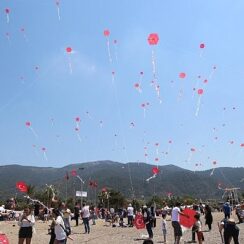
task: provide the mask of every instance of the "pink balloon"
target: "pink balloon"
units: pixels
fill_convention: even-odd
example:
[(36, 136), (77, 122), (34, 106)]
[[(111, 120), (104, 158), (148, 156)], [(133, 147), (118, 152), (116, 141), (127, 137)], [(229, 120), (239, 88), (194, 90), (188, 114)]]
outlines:
[(153, 175), (154, 174), (158, 174), (160, 170), (159, 169), (158, 167), (153, 167), (152, 170)]
[(179, 77), (182, 79), (183, 79), (187, 76), (186, 75), (184, 72), (180, 72), (182, 73), (179, 73)]
[(71, 47), (67, 47), (66, 50), (67, 53), (71, 53), (72, 52), (72, 48)]
[(159, 37), (157, 33), (151, 33), (148, 37), (148, 41), (149, 45), (157, 45), (158, 41), (159, 41)]
[(204, 91), (203, 89), (198, 89), (197, 93), (198, 91), (198, 95), (202, 95)]
[(31, 125), (31, 122), (28, 121), (24, 124), (28, 127), (32, 126)]
[(201, 49), (205, 48), (205, 44), (203, 43), (201, 43), (200, 46)]
[(104, 36), (108, 37), (110, 35), (110, 31), (107, 29), (105, 30), (104, 31)]

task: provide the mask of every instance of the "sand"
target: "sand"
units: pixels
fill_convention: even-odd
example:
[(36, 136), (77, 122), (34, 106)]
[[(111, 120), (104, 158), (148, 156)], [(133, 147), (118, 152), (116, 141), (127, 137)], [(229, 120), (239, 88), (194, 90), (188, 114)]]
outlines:
[[(146, 229), (141, 230), (137, 230), (135, 227), (131, 228), (125, 228), (106, 226), (103, 220), (97, 220), (97, 225), (91, 225), (91, 234), (84, 234), (84, 226), (80, 223), (78, 227), (74, 227), (75, 223), (73, 220), (71, 223), (72, 229), (72, 233), (71, 237), (75, 240), (67, 240), (69, 244), (87, 243), (92, 244), (105, 244), (109, 243), (118, 244), (125, 244), (132, 243), (137, 244), (143, 243), (143, 240), (135, 240), (138, 239), (143, 239), (147, 234)], [(49, 244), (50, 235), (48, 235), (48, 223), (44, 223), (41, 221), (37, 221), (35, 225), (36, 232), (33, 236), (32, 240), (32, 244)], [(205, 242), (207, 244), (220, 244), (221, 242), (220, 234), (218, 230), (217, 223), (219, 221), (223, 218), (223, 213), (213, 213), (214, 220), (211, 232), (204, 232)], [(0, 222), (0, 232), (5, 233), (7, 236), (11, 244), (18, 244), (18, 232), (19, 228), (16, 222), (12, 221), (6, 222)], [(161, 220), (159, 216), (157, 219), (157, 226), (153, 229), (154, 235), (154, 243), (163, 243), (163, 238), (161, 228)], [(167, 237), (167, 243), (173, 244), (173, 230), (171, 225), (171, 221), (167, 221), (168, 232)], [(191, 232), (192, 231), (188, 230), (183, 234), (183, 238), (181, 239), (181, 243), (185, 243), (191, 240)], [(240, 244), (244, 244), (244, 223), (239, 225), (240, 231), (239, 240)], [(203, 230), (207, 230), (207, 226), (203, 225)], [(204, 223), (204, 217), (201, 217), (202, 222)], [(237, 220), (234, 214), (232, 216)]]

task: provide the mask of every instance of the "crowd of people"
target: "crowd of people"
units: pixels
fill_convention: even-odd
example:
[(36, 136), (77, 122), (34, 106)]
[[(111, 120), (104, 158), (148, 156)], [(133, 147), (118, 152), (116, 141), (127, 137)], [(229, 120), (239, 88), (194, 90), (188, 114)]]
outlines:
[[(36, 219), (41, 218), (43, 222), (51, 223), (49, 229), (50, 239), (49, 244), (66, 244), (68, 239), (73, 239), (69, 236), (72, 233), (70, 221), (74, 220), (77, 227), (81, 220), (84, 227), (84, 234), (89, 234), (91, 230), (90, 223), (96, 226), (96, 219), (103, 219), (106, 225), (114, 227), (134, 227), (135, 223), (135, 216), (141, 216), (142, 219), (148, 234), (147, 243), (153, 243), (153, 233), (156, 226), (156, 216), (161, 216), (161, 230), (163, 242), (167, 244), (168, 226), (166, 218), (170, 216), (171, 224), (173, 228), (174, 237), (175, 241), (174, 244), (179, 244), (183, 233), (182, 227), (180, 221), (180, 216), (191, 218), (183, 210), (189, 207), (195, 211), (194, 217), (195, 221), (192, 227), (192, 238), (191, 243), (197, 243), (202, 244), (204, 241), (203, 224), (202, 223), (205, 219), (205, 224), (208, 228), (207, 232), (212, 230), (213, 217), (211, 208), (208, 204), (204, 205), (202, 204), (190, 206), (183, 206), (178, 202), (170, 208), (165, 203), (162, 209), (156, 209), (155, 206), (149, 206), (144, 205), (139, 209), (136, 210), (130, 202), (126, 208), (115, 209), (112, 207), (109, 209), (103, 207), (99, 208), (92, 205), (88, 206), (85, 202), (81, 205), (77, 202), (72, 212), (62, 201), (55, 209), (41, 208), (39, 204), (35, 204), (33, 209), (27, 208), (19, 215), (15, 213), (13, 216), (18, 220), (18, 225), (20, 226), (19, 235), (19, 244), (31, 244), (32, 235), (35, 230), (34, 227)], [(239, 229), (231, 215), (233, 211), (228, 201), (223, 206), (222, 210), (224, 219), (219, 223), (219, 230), (223, 243), (228, 244), (233, 240), (234, 244), (239, 244), (238, 238), (239, 236)], [(243, 222), (243, 208), (238, 204), (235, 209), (240, 224)], [(7, 212), (3, 204), (0, 208), (0, 217), (4, 217), (9, 219), (10, 212)]]

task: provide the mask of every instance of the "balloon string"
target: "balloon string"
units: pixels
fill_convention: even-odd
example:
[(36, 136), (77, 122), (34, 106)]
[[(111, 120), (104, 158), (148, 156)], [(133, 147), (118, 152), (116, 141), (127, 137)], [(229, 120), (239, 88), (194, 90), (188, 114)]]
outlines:
[(115, 50), (114, 54), (115, 56), (116, 62), (118, 62), (118, 58), (117, 49), (117, 45), (115, 43)]
[(43, 152), (43, 153), (44, 158), (47, 162), (48, 160), (46, 153), (47, 152)]
[(208, 79), (211, 80), (213, 75), (214, 75), (215, 71), (214, 69), (210, 72), (209, 77)]
[(146, 118), (146, 109), (145, 108), (143, 109), (144, 113), (144, 118)]
[(154, 175), (145, 180), (148, 182), (148, 184), (150, 180), (154, 178), (156, 178), (157, 174), (152, 174)]
[(107, 47), (109, 60), (110, 64), (112, 61), (110, 48), (110, 45), (109, 38), (107, 38)]
[(70, 74), (74, 73), (73, 72), (72, 67), (71, 60), (69, 60), (69, 64)]
[(190, 151), (188, 157), (187, 162), (191, 163), (190, 162), (191, 160), (193, 155), (192, 151)]
[(60, 13), (60, 9), (57, 5), (57, 11), (59, 22), (61, 20)]
[(156, 79), (156, 63), (154, 51), (152, 48), (152, 64), (153, 78)]
[(6, 15), (7, 20), (7, 24), (8, 24), (10, 19), (9, 18), (9, 14)]
[(197, 106), (195, 114), (196, 118), (197, 117), (200, 109), (201, 103), (201, 94), (198, 99)]
[(200, 58), (202, 58), (203, 54), (203, 50), (201, 50), (200, 53)]
[(34, 129), (31, 127), (30, 128), (30, 129), (35, 137), (38, 138), (38, 136)]
[(82, 142), (79, 132), (77, 132), (77, 136), (79, 141)]
[(210, 176), (212, 176), (215, 170), (215, 168), (213, 168), (210, 174)]

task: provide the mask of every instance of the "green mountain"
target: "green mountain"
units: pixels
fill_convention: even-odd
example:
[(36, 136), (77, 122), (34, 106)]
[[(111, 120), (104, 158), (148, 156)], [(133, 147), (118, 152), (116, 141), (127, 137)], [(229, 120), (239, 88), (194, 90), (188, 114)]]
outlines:
[[(1, 181), (0, 188), (0, 197), (5, 199), (16, 194), (20, 194), (15, 186), (16, 182), (22, 181), (35, 186), (39, 189), (51, 184), (55, 186), (61, 196), (75, 196), (75, 191), (81, 190), (81, 183), (79, 179), (71, 175), (71, 170), (76, 170), (78, 175), (86, 182), (82, 186), (82, 190), (87, 191), (89, 198), (94, 198), (96, 193), (104, 187), (112, 188), (121, 192), (130, 199), (133, 195), (137, 198), (148, 198), (154, 195), (163, 196), (170, 192), (178, 196), (184, 196), (188, 195), (203, 199), (220, 198), (224, 191), (217, 188), (220, 183), (222, 188), (231, 187), (240, 187), (242, 191), (244, 188), (244, 181), (242, 181), (244, 174), (244, 168), (216, 168), (210, 177), (212, 170), (194, 172), (172, 165), (159, 166), (160, 173), (148, 182), (145, 180), (153, 175), (152, 170), (153, 166), (145, 163), (130, 163), (124, 164), (111, 161), (98, 161), (87, 163), (68, 165), (62, 168), (42, 167), (25, 166), (17, 165), (8, 165), (0, 167), (0, 177)], [(90, 181), (97, 181), (98, 188), (92, 188), (88, 185)], [(64, 179), (68, 172), (69, 180)]]

